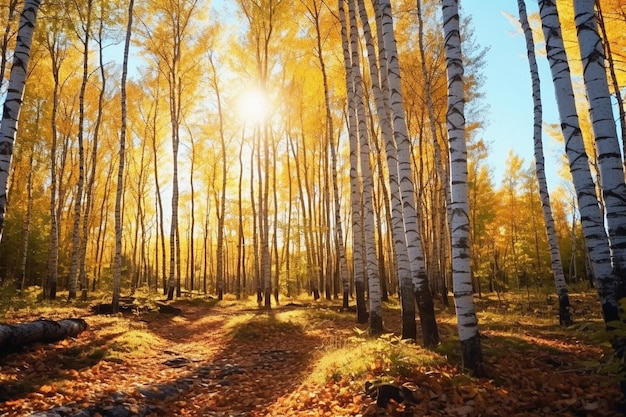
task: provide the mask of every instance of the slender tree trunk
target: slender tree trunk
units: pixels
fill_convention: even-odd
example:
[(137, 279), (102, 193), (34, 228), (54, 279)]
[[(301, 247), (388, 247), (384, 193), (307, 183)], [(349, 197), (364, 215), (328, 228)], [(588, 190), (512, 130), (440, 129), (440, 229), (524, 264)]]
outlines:
[[(406, 238), (402, 200), (399, 181), (397, 151), (393, 138), (393, 132), (390, 119), (390, 109), (381, 91), (374, 43), (364, 2), (359, 2), (359, 11), (367, 47), (371, 80), (381, 131), (386, 145), (386, 149), (390, 190), (391, 197), (392, 219), (391, 223), (394, 247), (394, 255), (390, 263), (397, 270), (400, 287), (400, 294), (402, 309), (402, 339), (416, 339), (417, 329), (415, 321), (415, 305), (411, 269), (406, 242)], [(384, 53), (384, 50), (381, 54), (381, 60)]]
[(245, 129), (243, 130), (239, 151), (239, 163), (240, 169), (239, 169), (238, 192), (238, 225), (237, 268), (237, 278), (236, 293), (237, 299), (240, 299), (242, 294), (247, 294), (246, 291), (245, 281), (242, 282), (242, 276), (245, 270), (245, 251), (244, 247), (245, 243), (243, 217), (243, 200), (242, 196), (243, 192), (243, 168), (244, 164), (243, 159), (243, 150), (245, 134)]
[(437, 196), (441, 202), (441, 211), (434, 213), (434, 227), (439, 228), (440, 232), (435, 239), (433, 251), (433, 258), (440, 258), (436, 264), (437, 276), (444, 284), (442, 288), (444, 303), (447, 307), (447, 287), (445, 283), (445, 274), (448, 269), (449, 250), (448, 243), (450, 238), (449, 229), (451, 214), (450, 210), (451, 200), (449, 182), (449, 165), (445, 155), (445, 147), (440, 143), (435, 112), (435, 106), (433, 100), (434, 90), (432, 81), (433, 77), (427, 70), (424, 40), (424, 27), (421, 0), (416, 0), (416, 4), (419, 30), (418, 39), (422, 73), (425, 84), (425, 93), (428, 112), (428, 122), (432, 139), (435, 168), (440, 178), (437, 189)]
[(48, 269), (48, 277), (44, 293), (44, 297), (52, 300), (56, 300), (56, 293), (58, 274), (58, 260), (59, 236), (57, 210), (57, 194), (58, 190), (57, 181), (57, 145), (58, 141), (57, 120), (57, 113), (58, 107), (60, 82), (59, 78), (62, 59), (59, 43), (59, 38), (57, 33), (51, 33), (46, 38), (47, 48), (50, 55), (52, 69), (52, 73), (54, 80), (52, 95), (51, 122), (51, 141), (50, 172), (50, 231), (49, 246)]
[(97, 169), (98, 142), (102, 117), (104, 102), (104, 98), (106, 91), (106, 77), (103, 59), (103, 44), (104, 16), (100, 16), (99, 37), (97, 41), (99, 45), (99, 52), (101, 87), (98, 99), (98, 108), (94, 125), (91, 158), (91, 169), (87, 181), (85, 209), (83, 216), (82, 232), (79, 265), (79, 280), (82, 289), (81, 300), (87, 301), (87, 293), (89, 285), (86, 270), (86, 264), (87, 244), (89, 236), (89, 220), (93, 204), (93, 197), (95, 180)]
[(78, 153), (79, 157), (78, 166), (79, 171), (76, 194), (76, 198), (74, 204), (74, 214), (72, 238), (71, 261), (68, 299), (75, 299), (77, 290), (82, 244), (81, 240), (80, 228), (82, 217), (83, 206), (85, 157), (84, 153), (85, 119), (85, 104), (84, 104), (89, 73), (89, 45), (91, 30), (92, 0), (87, 0), (86, 20), (84, 30), (84, 39), (80, 39), (83, 44), (83, 71), (81, 85), (79, 95), (79, 113), (78, 132), (77, 136), (78, 142)]
[[(29, 166), (27, 178), (27, 209), (25, 223), (24, 221), (23, 234), (22, 255), (19, 291), (21, 294), (25, 285), (27, 265), (29, 242), (31, 228), (33, 205), (33, 179), (35, 146), (33, 141), (31, 145), (29, 160)], [(38, 109), (37, 119), (39, 119), (39, 115), (40, 109)], [(39, 120), (37, 120), (37, 128), (38, 130)]]
[(122, 249), (122, 236), (123, 232), (122, 211), (122, 198), (124, 171), (125, 163), (126, 131), (127, 115), (126, 111), (127, 105), (126, 86), (129, 50), (132, 31), (133, 14), (134, 0), (129, 0), (126, 34), (124, 49), (121, 84), (121, 121), (120, 140), (119, 159), (115, 209), (115, 251), (113, 281), (113, 291), (112, 306), (113, 312), (117, 312), (119, 307), (119, 301), (121, 289)]
[(559, 302), (559, 321), (561, 325), (568, 326), (572, 324), (567, 284), (566, 285), (559, 245), (550, 203), (550, 198), (546, 179), (542, 140), (542, 107), (539, 74), (534, 51), (535, 46), (531, 29), (527, 17), (525, 0), (518, 0), (519, 15), (521, 24), (526, 38), (526, 44), (533, 89), (532, 93), (534, 105), (534, 148), (536, 176), (539, 187), (544, 220), (550, 252), (551, 264)]
[(386, 71), (381, 70), (383, 78), (388, 84), (383, 84), (383, 90), (388, 98), (393, 120), (394, 141), (397, 149), (399, 182), (402, 199), (406, 238), (412, 277), (413, 289), (418, 307), (422, 329), (422, 334), (425, 346), (433, 346), (439, 343), (439, 339), (432, 298), (425, 267), (421, 238), (419, 234), (419, 224), (416, 206), (411, 159), (412, 154), (410, 140), (406, 123), (402, 93), (399, 62), (395, 37), (393, 30), (391, 3), (387, 0), (381, 0), (375, 6), (376, 12), (380, 17), (382, 36), (384, 47), (379, 49), (384, 52), (384, 58)]
[[(546, 43), (547, 56), (555, 86), (557, 103), (565, 142), (565, 147), (576, 192), (582, 227), (588, 254), (594, 276), (596, 281), (604, 315), (605, 322), (609, 323), (620, 319), (619, 307), (616, 295), (617, 281), (613, 273), (608, 239), (604, 226), (603, 217), (600, 210), (594, 182), (590, 171), (589, 160), (586, 154), (576, 109), (569, 67), (561, 33), (558, 12), (554, 0), (539, 0), (541, 20)], [(615, 339), (614, 347), (617, 351), (621, 351)]]
[(451, 167), (451, 179), (452, 217), (451, 221), (452, 243), (452, 259), (453, 287), (458, 327), (462, 353), (463, 366), (472, 371), (475, 376), (481, 376), (485, 374), (482, 356), (481, 344), (476, 313), (473, 299), (469, 247), (469, 220), (467, 170), (464, 104), (464, 70), (461, 51), (459, 4), (458, 0), (442, 0), (442, 13), (445, 41), (446, 61), (448, 80), (448, 103), (447, 120)]
[(226, 206), (226, 192), (228, 169), (227, 163), (228, 159), (226, 143), (224, 131), (222, 106), (219, 86), (216, 69), (214, 64), (212, 54), (209, 58), (212, 71), (212, 76), (211, 83), (216, 95), (219, 123), (219, 133), (220, 137), (222, 170), (221, 195), (216, 205), (218, 225), (217, 236), (217, 261), (216, 265), (217, 269), (216, 285), (217, 295), (219, 300), (223, 300), (224, 264), (224, 221)]
[(2, 119), (0, 123), (0, 241), (2, 237), (7, 200), (8, 179), (11, 167), (13, 148), (17, 133), (17, 126), (26, 82), (30, 51), (40, 0), (25, 0), (20, 20), (18, 33), (7, 93), (3, 109)]
[(380, 283), (378, 272), (378, 261), (376, 251), (376, 241), (373, 202), (373, 186), (371, 170), (369, 141), (365, 107), (363, 101), (363, 88), (359, 56), (360, 50), (358, 43), (358, 30), (356, 20), (356, 0), (349, 0), (348, 7), (350, 23), (351, 75), (357, 127), (358, 141), (360, 148), (360, 168), (363, 186), (362, 191), (363, 225), (363, 229), (365, 240), (366, 262), (366, 269), (368, 281), (370, 308), (370, 333), (375, 335), (383, 332), (382, 306), (381, 302)]
[(352, 224), (352, 232), (353, 248), (352, 252), (357, 311), (357, 323), (364, 323), (368, 320), (365, 302), (365, 278), (364, 239), (363, 235), (360, 185), (358, 171), (357, 137), (356, 126), (356, 115), (354, 109), (354, 103), (353, 80), (351, 75), (352, 67), (350, 50), (344, 4), (344, 0), (338, 0), (338, 7), (341, 25), (341, 31), (345, 71), (348, 105), (348, 123), (350, 150), (350, 185)]

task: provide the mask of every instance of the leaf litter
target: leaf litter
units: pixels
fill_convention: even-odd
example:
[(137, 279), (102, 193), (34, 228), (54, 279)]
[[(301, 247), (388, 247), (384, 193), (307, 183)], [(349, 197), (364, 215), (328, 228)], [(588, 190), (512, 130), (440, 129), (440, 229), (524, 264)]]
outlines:
[[(184, 313), (175, 317), (157, 315), (144, 319), (119, 315), (85, 317), (90, 328), (77, 338), (50, 344), (37, 344), (0, 355), (0, 416), (79, 417), (134, 416), (246, 416), (250, 417), (273, 416), (433, 416), (518, 416), (615, 417), (623, 415), (618, 409), (622, 400), (610, 353), (604, 344), (593, 337), (580, 337), (582, 332), (597, 332), (601, 325), (596, 319), (580, 320), (585, 324), (562, 330), (555, 326), (538, 326), (531, 317), (522, 317), (518, 324), (509, 326), (489, 319), (481, 329), (483, 352), (488, 378), (473, 378), (460, 369), (451, 313), (439, 313), (443, 344), (431, 352), (401, 341), (392, 335), (377, 341), (369, 351), (365, 346), (370, 342), (363, 326), (355, 328), (354, 317), (348, 313), (324, 315), (318, 306), (277, 307), (272, 312), (254, 311), (233, 330), (232, 321), (242, 316), (241, 308), (231, 305), (210, 307), (182, 300), (176, 303)], [(411, 397), (400, 403), (392, 401), (384, 408), (378, 407), (375, 400), (365, 393), (364, 383), (369, 380), (410, 387)], [(298, 309), (319, 310), (307, 315), (311, 324), (276, 318), (280, 312)], [(399, 315), (395, 310), (386, 314), (386, 328), (399, 334)], [(432, 359), (422, 361), (411, 355), (411, 349)], [(360, 352), (362, 368), (353, 367)]]

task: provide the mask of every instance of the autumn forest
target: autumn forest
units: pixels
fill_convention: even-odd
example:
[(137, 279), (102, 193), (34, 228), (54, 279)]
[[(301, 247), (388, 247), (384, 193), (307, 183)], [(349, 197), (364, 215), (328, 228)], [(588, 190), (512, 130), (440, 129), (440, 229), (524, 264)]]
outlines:
[[(555, 302), (552, 324), (567, 328), (581, 319), (570, 302), (572, 290), (595, 295), (594, 315), (606, 325), (608, 345), (621, 362), (626, 351), (622, 297), (626, 297), (626, 189), (623, 160), (626, 7), (618, 0), (541, 1), (527, 12), (524, 0), (518, 0), (519, 15), (510, 17), (528, 51), (528, 79), (510, 81), (529, 84), (534, 106), (534, 160), (524, 160), (510, 148), (502, 178), (494, 178), (490, 139), (482, 136), (490, 115), (485, 103), (484, 72), (488, 47), (475, 39), (473, 22), (458, 0), (423, 1), (230, 0), (77, 1), (1, 0), (0, 6), (3, 108), (0, 144), (0, 206), (0, 289), (7, 300), (33, 293), (38, 302), (77, 305), (105, 301), (116, 314), (129, 296), (155, 297), (178, 313), (177, 301), (198, 299), (246, 304), (251, 299), (260, 312), (305, 302), (335, 303), (373, 336), (384, 334), (396, 320), (398, 337), (433, 349), (448, 335), (440, 311), (452, 311), (461, 365), (477, 378), (486, 376), (476, 306), (496, 300), (499, 306), (522, 301), (530, 312), (532, 300)], [(546, 184), (542, 138), (562, 144), (558, 184)], [(554, 83), (561, 124), (543, 123), (539, 87)], [(539, 79), (536, 60), (548, 61), (552, 77)]]

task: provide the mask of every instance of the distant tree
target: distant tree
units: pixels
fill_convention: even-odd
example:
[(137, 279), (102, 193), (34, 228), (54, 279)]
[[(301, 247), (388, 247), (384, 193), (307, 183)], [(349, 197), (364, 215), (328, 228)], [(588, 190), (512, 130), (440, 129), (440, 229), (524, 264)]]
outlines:
[(124, 172), (126, 152), (127, 102), (126, 89), (130, 43), (132, 32), (134, 0), (129, 0), (127, 25), (123, 56), (121, 87), (121, 101), (122, 117), (120, 133), (119, 152), (119, 159), (115, 207), (115, 245), (113, 287), (112, 308), (114, 313), (118, 311), (121, 288), (122, 256), (122, 243), (123, 233), (122, 210), (122, 194), (124, 178)]
[[(83, 33), (77, 33), (82, 45), (83, 60), (82, 65), (82, 77), (80, 89), (78, 96), (79, 102), (79, 115), (77, 141), (79, 159), (78, 164), (79, 175), (78, 176), (76, 196), (74, 203), (74, 214), (72, 234), (71, 264), (68, 288), (68, 299), (74, 299), (76, 296), (83, 246), (81, 242), (81, 222), (83, 210), (83, 201), (85, 181), (85, 139), (84, 141), (86, 131), (85, 120), (86, 114), (85, 103), (85, 99), (87, 84), (89, 80), (89, 63), (93, 0), (87, 0), (86, 5), (86, 10), (80, 10), (77, 15), (81, 17), (81, 21), (78, 25), (81, 29)], [(87, 289), (85, 283), (81, 283), (83, 291), (83, 298), (86, 299), (87, 293)], [(76, 1), (76, 7), (79, 9), (85, 5)], [(83, 18), (83, 12), (86, 14)]]

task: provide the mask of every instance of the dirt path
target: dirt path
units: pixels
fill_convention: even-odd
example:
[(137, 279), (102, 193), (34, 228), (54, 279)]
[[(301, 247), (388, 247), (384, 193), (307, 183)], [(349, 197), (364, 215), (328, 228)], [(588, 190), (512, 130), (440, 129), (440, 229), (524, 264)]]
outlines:
[[(294, 336), (291, 331), (280, 331), (266, 334), (263, 330), (237, 338), (227, 335), (224, 326), (232, 318), (242, 312), (230, 308), (210, 309), (186, 304), (181, 316), (159, 316), (146, 321), (123, 317), (94, 316), (86, 317), (90, 328), (75, 340), (68, 340), (55, 344), (30, 346), (0, 358), (0, 416), (112, 416), (148, 415), (161, 416), (210, 416), (265, 415), (266, 409), (279, 398), (297, 389), (315, 360), (315, 353), (324, 343), (323, 332), (315, 330)], [(126, 360), (98, 357), (99, 349), (137, 350)], [(133, 346), (118, 346), (121, 336), (134, 342)], [(138, 340), (147, 333), (155, 335), (148, 340)], [(254, 310), (251, 314), (267, 315)]]

